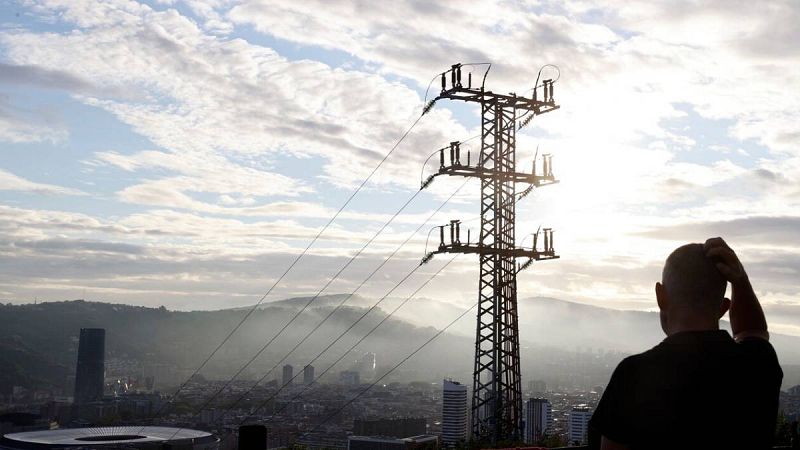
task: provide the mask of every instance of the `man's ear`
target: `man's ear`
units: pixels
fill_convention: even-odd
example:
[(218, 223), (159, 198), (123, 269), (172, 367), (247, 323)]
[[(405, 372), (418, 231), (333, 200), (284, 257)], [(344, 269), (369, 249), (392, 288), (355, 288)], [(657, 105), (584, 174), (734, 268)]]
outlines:
[(727, 298), (723, 298), (723, 300), (721, 303), (720, 307), (719, 316), (718, 318), (722, 318), (728, 311), (730, 308), (731, 304), (731, 300)]
[(668, 304), (668, 300), (666, 292), (663, 285), (659, 282), (656, 282), (655, 287), (655, 291), (657, 302), (659, 309), (663, 311), (667, 308)]

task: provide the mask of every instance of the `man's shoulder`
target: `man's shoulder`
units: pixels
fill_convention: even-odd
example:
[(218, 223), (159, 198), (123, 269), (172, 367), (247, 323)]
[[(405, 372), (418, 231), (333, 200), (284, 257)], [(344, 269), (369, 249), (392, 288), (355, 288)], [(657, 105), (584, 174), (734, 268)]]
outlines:
[(675, 350), (668, 345), (664, 340), (662, 342), (642, 352), (625, 357), (618, 365), (615, 371), (620, 375), (633, 376), (641, 370), (645, 370), (668, 363), (672, 358), (677, 357)]
[(615, 373), (619, 375), (628, 374), (635, 371), (639, 367), (640, 367), (647, 358), (647, 355), (652, 349), (644, 352), (632, 355), (626, 357), (620, 361), (616, 368)]
[(650, 362), (655, 358), (660, 358), (662, 355), (673, 352), (663, 341), (651, 348), (636, 354), (631, 355), (623, 359), (620, 364), (624, 364), (627, 368), (634, 368), (640, 365)]
[(694, 354), (698, 355), (711, 353), (718, 354), (722, 354), (736, 351), (737, 347), (736, 342), (726, 330), (702, 330), (700, 331), (686, 331), (673, 334), (668, 336), (658, 344), (646, 351), (639, 354), (640, 359), (648, 359), (666, 357), (671, 357), (675, 355), (685, 356), (688, 354)]

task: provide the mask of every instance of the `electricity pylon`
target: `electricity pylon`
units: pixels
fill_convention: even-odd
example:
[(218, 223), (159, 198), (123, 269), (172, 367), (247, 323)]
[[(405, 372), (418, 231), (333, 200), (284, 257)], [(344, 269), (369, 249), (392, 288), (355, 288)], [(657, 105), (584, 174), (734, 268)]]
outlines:
[[(542, 173), (537, 173), (535, 159), (530, 173), (516, 171), (515, 156), (517, 121), (524, 118), (520, 125), (525, 125), (535, 116), (558, 109), (553, 97), (553, 80), (546, 80), (534, 88), (531, 98), (493, 93), (482, 86), (473, 88), (470, 72), (466, 87), (462, 83), (462, 64), (456, 64), (441, 75), (442, 90), (429, 106), (441, 99), (457, 100), (480, 104), (482, 113), (481, 152), (474, 166), (469, 153), (464, 164), (459, 141), (440, 150), (439, 169), (422, 184), (424, 188), (438, 175), (477, 177), (481, 180), (481, 226), (478, 241), (471, 243), (469, 233), (465, 243), (461, 239), (460, 221), (450, 221), (448, 243), (445, 238), (445, 226), (440, 227), (440, 243), (438, 249), (425, 256), (424, 262), (437, 253), (478, 253), (480, 262), (479, 289), (472, 400), (472, 440), (493, 444), (503, 441), (517, 441), (521, 439), (523, 421), (516, 274), (534, 261), (557, 258), (553, 245), (553, 230), (548, 228), (542, 230), (544, 245), (539, 249), (539, 231), (533, 234), (532, 248), (517, 247), (515, 243), (515, 205), (518, 200), (516, 183), (528, 184), (522, 196), (533, 188), (555, 183), (550, 155), (543, 155)], [(528, 258), (524, 264), (517, 266), (516, 258)]]

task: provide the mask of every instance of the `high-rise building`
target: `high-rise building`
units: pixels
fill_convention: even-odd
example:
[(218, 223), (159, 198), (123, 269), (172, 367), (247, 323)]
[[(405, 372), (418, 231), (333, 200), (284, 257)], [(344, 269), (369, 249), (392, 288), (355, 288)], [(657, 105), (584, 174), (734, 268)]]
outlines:
[(587, 443), (588, 425), (592, 415), (592, 411), (587, 405), (579, 405), (572, 408), (569, 420), (569, 431), (568, 435), (569, 439), (568, 445), (580, 445)]
[(525, 443), (534, 444), (541, 440), (544, 434), (553, 429), (553, 422), (552, 405), (547, 399), (539, 398), (531, 398), (526, 402), (525, 409)]
[(82, 404), (102, 399), (104, 391), (104, 373), (105, 329), (99, 328), (82, 328), (80, 332), (74, 396), (74, 403)]
[(305, 365), (303, 371), (303, 383), (307, 385), (312, 384), (314, 381), (315, 374), (315, 370), (313, 366), (311, 365)]
[(442, 430), (442, 445), (446, 447), (452, 447), (461, 441), (466, 441), (467, 400), (467, 387), (461, 383), (445, 379), (443, 382), (443, 391)]
[(293, 375), (293, 366), (288, 364), (287, 364), (283, 366), (282, 382), (282, 386), (290, 385), (292, 383)]

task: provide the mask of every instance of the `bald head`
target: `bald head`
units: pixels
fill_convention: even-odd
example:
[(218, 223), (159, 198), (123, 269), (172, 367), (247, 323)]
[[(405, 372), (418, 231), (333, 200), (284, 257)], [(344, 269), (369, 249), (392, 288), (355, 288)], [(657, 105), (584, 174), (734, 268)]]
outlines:
[(673, 307), (687, 308), (699, 312), (715, 313), (719, 311), (724, 298), (727, 282), (723, 276), (716, 267), (714, 261), (707, 257), (702, 244), (693, 243), (681, 246), (671, 253), (667, 259), (662, 274), (662, 283)]

